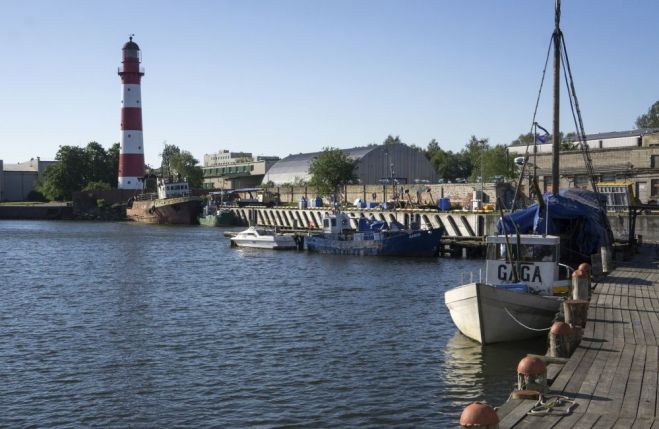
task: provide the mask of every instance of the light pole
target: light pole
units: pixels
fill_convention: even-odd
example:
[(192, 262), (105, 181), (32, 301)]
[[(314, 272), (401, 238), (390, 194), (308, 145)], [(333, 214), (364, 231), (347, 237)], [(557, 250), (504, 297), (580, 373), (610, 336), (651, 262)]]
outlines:
[(478, 208), (481, 209), (484, 201), (484, 153), (486, 140), (480, 140), (479, 142), (481, 145), (480, 169), (481, 171), (480, 181), (481, 187), (480, 193), (479, 206)]

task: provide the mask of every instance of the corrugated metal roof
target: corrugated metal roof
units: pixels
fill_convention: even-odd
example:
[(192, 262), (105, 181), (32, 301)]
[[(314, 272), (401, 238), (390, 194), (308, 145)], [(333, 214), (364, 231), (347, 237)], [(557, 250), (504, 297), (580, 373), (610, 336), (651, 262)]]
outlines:
[[(264, 183), (271, 181), (278, 184), (287, 183), (293, 183), (300, 180), (308, 181), (312, 178), (308, 173), (308, 169), (311, 162), (314, 158), (322, 153), (322, 151), (308, 153), (302, 153), (288, 156), (280, 160), (276, 163), (267, 171), (263, 180)], [(351, 149), (340, 149), (352, 160), (359, 160), (370, 152), (379, 147), (379, 145), (370, 145), (370, 146), (350, 148)]]
[(601, 140), (617, 138), (632, 137), (640, 137), (647, 134), (659, 133), (659, 128), (647, 128), (645, 129), (641, 129), (625, 131), (617, 131), (601, 133), (592, 134), (586, 135), (586, 140)]
[[(587, 141), (596, 140), (602, 140), (618, 138), (631, 137), (640, 137), (649, 134), (659, 133), (659, 128), (642, 128), (644, 129), (639, 129), (624, 131), (618, 131), (599, 133), (585, 135)], [(509, 145), (512, 146), (526, 146), (526, 144), (519, 144), (517, 145)], [(567, 141), (573, 141), (572, 139)]]
[(4, 164), (3, 169), (5, 171), (29, 171), (38, 172), (38, 164), (35, 160), (34, 162), (28, 161), (28, 162), (13, 164)]

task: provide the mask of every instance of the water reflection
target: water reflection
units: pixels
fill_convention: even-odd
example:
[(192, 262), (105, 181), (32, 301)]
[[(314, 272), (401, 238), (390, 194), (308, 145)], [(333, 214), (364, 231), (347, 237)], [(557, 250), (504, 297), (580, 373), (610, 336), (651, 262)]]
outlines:
[(446, 387), (445, 397), (447, 404), (454, 408), (459, 406), (463, 407), (474, 401), (483, 401), (499, 406), (502, 398), (506, 398), (515, 385), (517, 362), (529, 353), (544, 354), (546, 348), (545, 339), (541, 338), (535, 340), (495, 344), (485, 346), (470, 339), (456, 331), (444, 350), (444, 368), (442, 372), (443, 381)]
[(174, 228), (123, 223), (33, 222), (0, 221), (0, 271), (3, 275), (0, 317), (4, 324), (0, 336), (0, 378), (6, 381), (0, 389), (0, 403), (12, 404), (10, 411), (0, 414), (0, 427), (59, 426), (84, 427), (452, 427), (467, 403), (482, 399), (498, 405), (506, 398), (515, 379), (514, 367), (524, 353), (544, 351), (544, 342), (481, 346), (457, 333), (442, 299), (444, 291), (458, 283), (461, 272), (476, 271), (481, 261), (441, 259), (352, 258), (296, 252), (266, 252), (231, 249), (220, 228)]

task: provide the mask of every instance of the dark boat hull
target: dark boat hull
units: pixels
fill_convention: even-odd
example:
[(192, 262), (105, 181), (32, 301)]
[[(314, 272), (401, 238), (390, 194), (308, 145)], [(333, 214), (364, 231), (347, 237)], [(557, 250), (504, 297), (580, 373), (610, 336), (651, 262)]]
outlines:
[(239, 226), (243, 224), (239, 218), (231, 212), (227, 211), (220, 214), (214, 214), (203, 216), (199, 216), (198, 220), (199, 220), (200, 225), (215, 227), (234, 226)]
[(402, 231), (375, 233), (352, 234), (348, 236), (324, 235), (317, 235), (305, 237), (306, 246), (309, 251), (327, 254), (356, 255), (365, 256), (395, 256), (428, 257), (437, 256), (439, 249), (441, 236), (443, 231), (439, 229), (432, 230)]
[(127, 208), (126, 213), (126, 217), (130, 220), (142, 223), (157, 224), (169, 224), (192, 225), (198, 223), (198, 216), (200, 209), (199, 197), (180, 197), (174, 198), (147, 200), (141, 200), (133, 201), (132, 206)]

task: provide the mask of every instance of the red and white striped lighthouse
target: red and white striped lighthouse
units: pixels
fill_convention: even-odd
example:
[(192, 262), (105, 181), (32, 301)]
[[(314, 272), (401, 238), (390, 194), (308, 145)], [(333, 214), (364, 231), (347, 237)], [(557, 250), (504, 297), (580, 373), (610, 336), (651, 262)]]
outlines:
[(140, 50), (138, 45), (132, 41), (133, 36), (129, 36), (129, 41), (122, 47), (122, 64), (119, 68), (118, 72), (122, 82), (121, 129), (121, 137), (118, 176), (118, 189), (143, 189), (144, 165), (144, 158), (140, 82), (144, 72), (140, 65)]

